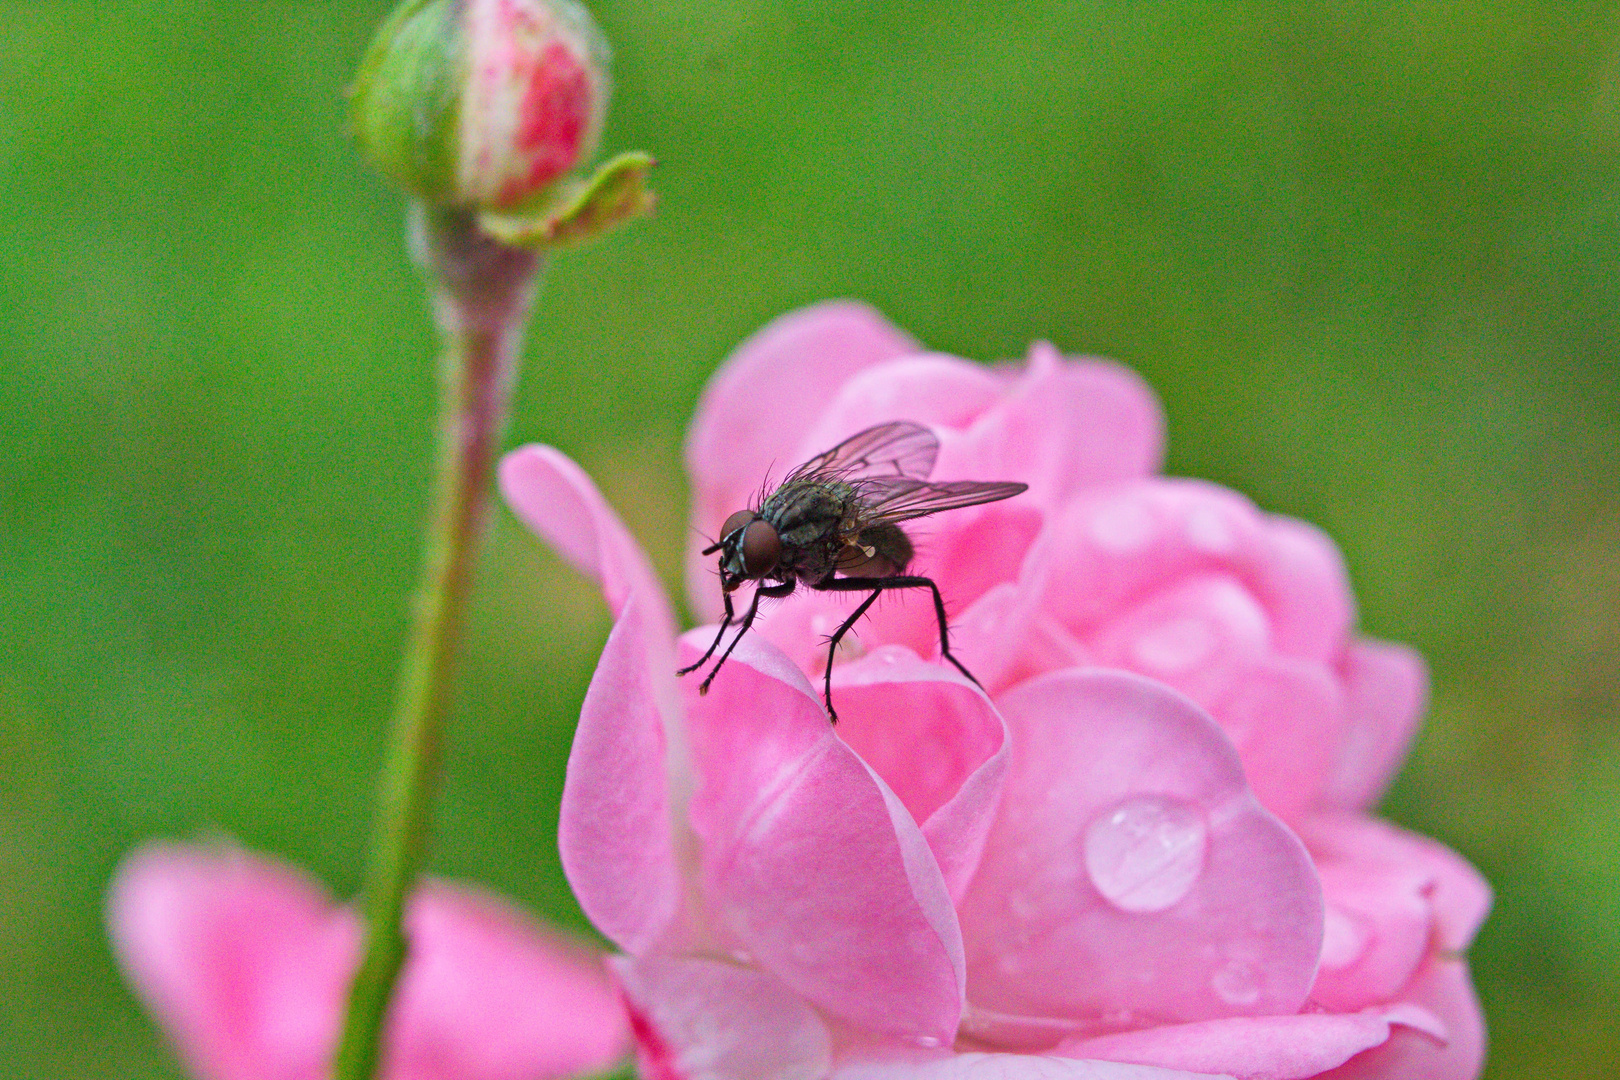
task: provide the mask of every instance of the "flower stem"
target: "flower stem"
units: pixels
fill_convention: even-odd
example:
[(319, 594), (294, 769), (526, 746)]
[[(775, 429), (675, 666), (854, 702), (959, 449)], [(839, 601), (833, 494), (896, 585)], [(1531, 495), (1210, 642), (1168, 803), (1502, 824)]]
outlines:
[(364, 954), (351, 987), (347, 1013), (333, 1068), (334, 1080), (371, 1080), (376, 1075), (385, 1016), (408, 946), (401, 918), (425, 858), (432, 802), (439, 780), (444, 729), (451, 702), (452, 674), (479, 542), (487, 514), (490, 479), (541, 258), (532, 252), (504, 246), (482, 233), (470, 215), (417, 208), (411, 214), (416, 253), (430, 277), (437, 320), (445, 341), (441, 370), (441, 404), (437, 470), (422, 576), (400, 679), (392, 732), (380, 783), (378, 813), (361, 900)]

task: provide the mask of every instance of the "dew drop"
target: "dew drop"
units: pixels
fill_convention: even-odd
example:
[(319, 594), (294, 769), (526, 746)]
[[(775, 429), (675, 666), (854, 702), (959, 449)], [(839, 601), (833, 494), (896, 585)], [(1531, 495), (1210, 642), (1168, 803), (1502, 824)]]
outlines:
[(735, 963), (746, 966), (754, 964), (754, 958), (752, 954), (741, 948), (730, 950), (728, 956)]
[(1084, 838), (1084, 854), (1087, 871), (1094, 886), (1113, 906), (1131, 913), (1157, 912), (1169, 908), (1185, 896), (1202, 871), (1206, 844), (1206, 826), (1197, 809), (1174, 798), (1134, 795), (1092, 819)]
[(930, 1035), (916, 1035), (908, 1037), (908, 1041), (919, 1047), (930, 1049), (935, 1049), (943, 1046), (943, 1040), (938, 1037)]
[(1232, 960), (1227, 963), (1213, 976), (1211, 985), (1219, 997), (1228, 1004), (1241, 1007), (1252, 1005), (1259, 1000), (1261, 992), (1259, 980), (1252, 965), (1244, 961)]

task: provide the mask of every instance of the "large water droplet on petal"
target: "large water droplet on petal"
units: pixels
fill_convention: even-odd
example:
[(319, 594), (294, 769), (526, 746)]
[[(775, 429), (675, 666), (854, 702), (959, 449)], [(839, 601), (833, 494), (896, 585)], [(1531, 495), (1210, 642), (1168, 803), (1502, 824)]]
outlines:
[(1162, 796), (1132, 796), (1099, 815), (1089, 824), (1083, 841), (1086, 868), (1094, 886), (1112, 905), (1131, 913), (1157, 912), (1170, 907), (1185, 896), (1202, 871), (1206, 845), (1206, 826), (1199, 810), (1181, 801)]

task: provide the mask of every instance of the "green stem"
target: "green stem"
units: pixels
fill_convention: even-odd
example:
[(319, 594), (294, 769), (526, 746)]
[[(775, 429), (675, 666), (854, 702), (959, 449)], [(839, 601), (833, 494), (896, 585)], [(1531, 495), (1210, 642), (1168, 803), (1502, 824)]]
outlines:
[(425, 859), (432, 802), (439, 779), (444, 728), (451, 701), (451, 677), (480, 538), (487, 513), (490, 480), (539, 263), (534, 253), (502, 246), (481, 232), (470, 216), (417, 209), (412, 214), (417, 253), (432, 281), (436, 312), (445, 343), (441, 372), (441, 406), (437, 472), (422, 577), (400, 681), (392, 732), (380, 784), (378, 816), (361, 898), (365, 952), (352, 984), (343, 1032), (334, 1061), (333, 1080), (373, 1080), (387, 1008), (409, 946), (400, 921)]

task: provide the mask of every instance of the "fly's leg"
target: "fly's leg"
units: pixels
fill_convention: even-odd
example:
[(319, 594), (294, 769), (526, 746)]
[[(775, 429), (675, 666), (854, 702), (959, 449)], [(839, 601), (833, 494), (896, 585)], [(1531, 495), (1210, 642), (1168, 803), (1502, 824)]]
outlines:
[[(752, 601), (734, 638), (699, 687), (700, 695), (706, 694), (713, 680), (741, 639), (751, 626), (757, 614), (761, 597), (779, 598), (788, 596), (794, 591), (795, 583), (791, 580), (780, 585), (757, 587)], [(712, 645), (709, 653), (713, 652)]]
[(733, 621), (735, 616), (730, 592), (722, 591), (724, 606), (724, 617), (713, 641), (700, 659), (693, 664), (677, 670), (677, 676), (683, 676), (703, 666), (713, 654), (718, 646), (727, 628)]
[[(835, 578), (812, 587), (818, 590), (835, 592), (872, 590), (871, 595), (866, 598), (832, 636), (831, 645), (834, 650), (838, 642), (884, 591), (897, 589), (926, 587), (931, 590), (940, 634), (941, 655), (976, 686), (983, 686), (950, 651), (946, 611), (940, 591), (933, 579), (914, 575), (898, 575), (889, 577), (861, 577)], [(831, 720), (836, 724), (836, 714), (832, 707), (830, 696), (830, 680), (833, 654), (830, 650), (824, 688), (824, 697)]]
[[(831, 701), (830, 690), (830, 683), (834, 659), (839, 642), (882, 593), (884, 589), (878, 588), (872, 591), (829, 638), (829, 650), (824, 677), (824, 701), (828, 714), (830, 723), (836, 725), (837, 715)], [(841, 589), (827, 589), (826, 591), (850, 591)]]

